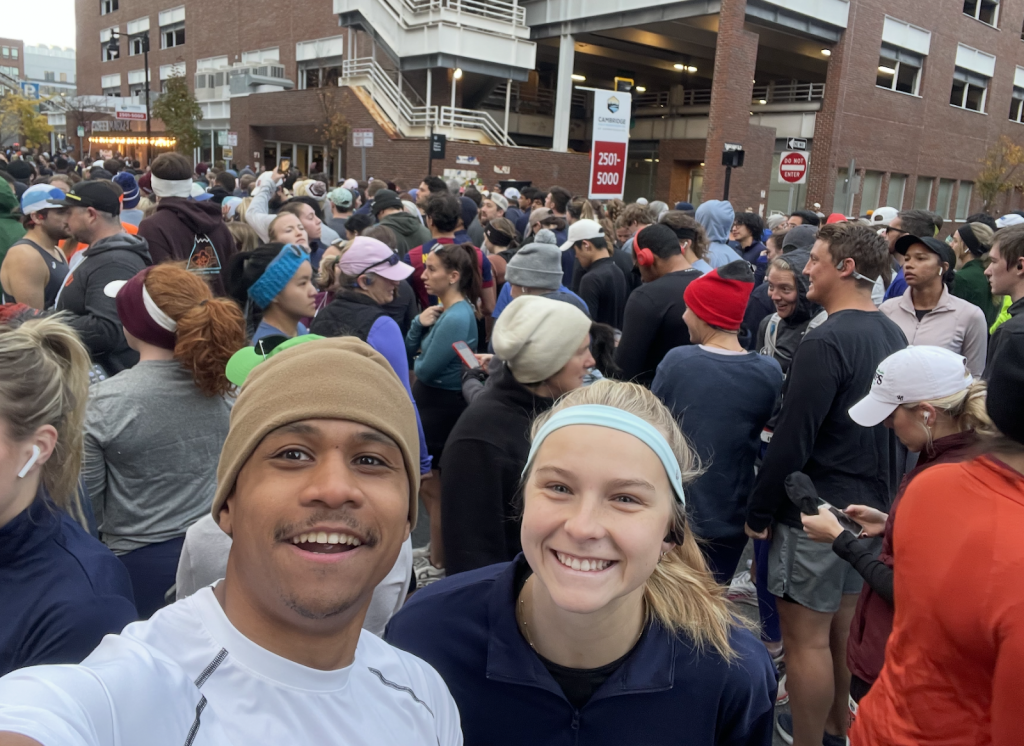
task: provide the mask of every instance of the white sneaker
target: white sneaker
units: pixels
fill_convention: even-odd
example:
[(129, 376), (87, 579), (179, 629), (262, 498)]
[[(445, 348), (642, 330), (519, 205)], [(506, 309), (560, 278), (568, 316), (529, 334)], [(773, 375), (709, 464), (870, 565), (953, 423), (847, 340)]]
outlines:
[(437, 568), (430, 563), (429, 558), (427, 558), (424, 563), (417, 566), (414, 561), (414, 566), (417, 589), (423, 588), (445, 577), (446, 573), (444, 568)]
[(751, 581), (749, 572), (743, 572), (733, 578), (727, 592), (727, 599), (735, 603), (740, 603), (757, 606), (757, 594), (755, 584)]
[(412, 554), (414, 561), (421, 558), (425, 557), (429, 557), (430, 551), (430, 544), (429, 542), (422, 547), (416, 548), (413, 549)]

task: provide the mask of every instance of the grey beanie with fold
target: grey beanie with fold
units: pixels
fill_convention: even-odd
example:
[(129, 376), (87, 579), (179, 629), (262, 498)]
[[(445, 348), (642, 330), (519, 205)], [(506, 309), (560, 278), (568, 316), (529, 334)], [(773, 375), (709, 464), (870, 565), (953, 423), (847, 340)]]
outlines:
[(562, 264), (562, 253), (557, 245), (554, 233), (544, 228), (536, 234), (534, 242), (521, 247), (508, 262), (505, 274), (506, 282), (523, 287), (556, 290), (560, 288), (563, 275)]

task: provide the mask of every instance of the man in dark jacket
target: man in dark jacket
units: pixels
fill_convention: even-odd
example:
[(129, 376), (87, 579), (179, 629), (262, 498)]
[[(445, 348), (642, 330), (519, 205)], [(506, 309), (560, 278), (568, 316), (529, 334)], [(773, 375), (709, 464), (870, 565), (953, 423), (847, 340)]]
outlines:
[(405, 211), (402, 201), (394, 191), (387, 189), (381, 189), (376, 193), (372, 205), (373, 214), (380, 224), (387, 226), (394, 232), (398, 241), (397, 251), (403, 259), (413, 247), (419, 246), (430, 240), (431, 236), (430, 230), (416, 217)]
[(178, 153), (165, 153), (155, 159), (152, 166), (153, 188), (158, 200), (156, 212), (140, 222), (138, 236), (148, 242), (153, 263), (168, 261), (184, 261), (189, 271), (201, 276), (209, 282), (214, 293), (221, 296), (225, 295), (228, 261), (237, 252), (233, 238), (223, 220), (219, 206), (210, 201), (197, 202), (188, 197), (191, 186), (191, 163)]
[(56, 310), (68, 312), (71, 316), (68, 322), (79, 334), (94, 362), (101, 366), (108, 375), (113, 375), (137, 363), (140, 357), (127, 343), (117, 311), (115, 296), (121, 284), (152, 263), (146, 239), (124, 233), (119, 219), (120, 207), (119, 195), (112, 182), (90, 180), (78, 183), (64, 198), (53, 202), (69, 208), (68, 229), (74, 239), (88, 247), (70, 273), (57, 297)]
[(443, 532), (446, 572), (450, 575), (513, 559), (521, 550), (515, 498), (530, 449), (529, 430), (534, 417), (550, 408), (557, 397), (582, 385), (584, 374), (594, 363), (589, 351), (591, 321), (572, 304), (535, 296), (523, 296), (510, 303), (494, 325), (493, 340), (495, 353), (504, 364), (460, 417), (446, 442), (441, 465)]
[(635, 234), (633, 256), (637, 262), (644, 284), (630, 295), (625, 307), (621, 339), (616, 349), (615, 360), (622, 372), (620, 378), (651, 386), (658, 365), (669, 351), (678, 346), (690, 344), (690, 335), (682, 317), (686, 307), (682, 295), (689, 284), (702, 276), (701, 271), (693, 268), (682, 252), (686, 241), (697, 242), (703, 234), (693, 219), (683, 218), (689, 224), (675, 231), (665, 225), (650, 225)]

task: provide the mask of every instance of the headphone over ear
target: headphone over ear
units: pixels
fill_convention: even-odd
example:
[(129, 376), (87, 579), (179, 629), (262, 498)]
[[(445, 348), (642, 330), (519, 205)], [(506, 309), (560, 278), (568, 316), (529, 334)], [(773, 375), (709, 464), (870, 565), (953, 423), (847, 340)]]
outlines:
[(646, 248), (635, 249), (635, 253), (637, 258), (637, 263), (641, 266), (651, 266), (654, 262), (654, 256), (651, 250)]

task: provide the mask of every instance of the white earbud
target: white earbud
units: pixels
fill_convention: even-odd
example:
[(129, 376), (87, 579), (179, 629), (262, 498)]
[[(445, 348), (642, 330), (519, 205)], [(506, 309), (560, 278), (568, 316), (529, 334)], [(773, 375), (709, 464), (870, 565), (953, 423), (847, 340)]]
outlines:
[(33, 451), (30, 457), (18, 474), (18, 478), (24, 478), (35, 464), (41, 455), (41, 451), (38, 445), (33, 445)]
[(930, 414), (926, 412), (923, 416), (924, 423), (927, 425), (929, 423), (930, 419)]

